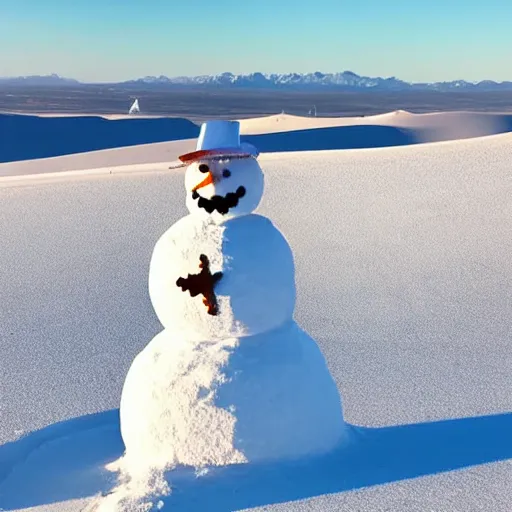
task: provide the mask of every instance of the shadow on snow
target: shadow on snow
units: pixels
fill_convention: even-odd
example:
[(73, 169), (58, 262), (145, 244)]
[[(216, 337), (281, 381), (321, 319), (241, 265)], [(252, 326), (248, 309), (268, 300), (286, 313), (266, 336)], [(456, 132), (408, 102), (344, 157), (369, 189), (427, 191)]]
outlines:
[[(512, 413), (379, 428), (352, 427), (352, 440), (349, 445), (327, 455), (283, 463), (239, 465), (213, 469), (203, 476), (197, 478), (192, 470), (178, 469), (168, 473), (173, 489), (172, 494), (163, 500), (175, 510), (224, 512), (308, 498), (419, 477), (512, 458)], [(72, 499), (82, 498), (106, 491), (114, 484), (112, 478), (91, 478), (92, 470), (120, 456), (124, 447), (120, 438), (118, 411), (113, 410), (60, 423), (32, 433), (17, 441), (0, 446), (0, 507), (6, 510), (35, 506)], [(34, 451), (53, 444), (51, 460), (66, 466), (59, 469), (69, 482), (59, 481), (59, 485), (54, 487), (50, 481), (35, 483), (30, 479), (30, 465), (19, 478), (25, 487), (17, 489), (12, 476), (29, 458)], [(67, 438), (69, 446), (72, 435), (75, 449), (63, 456), (59, 452), (59, 439)]]
[(12, 114), (14, 115), (0, 115), (0, 163), (52, 157), (92, 151), (144, 144), (196, 138), (199, 134), (199, 126), (183, 118), (128, 119), (112, 120), (94, 116), (72, 117), (43, 117)]
[[(44, 117), (10, 114), (0, 114), (0, 163), (66, 155), (105, 149), (153, 143), (198, 138), (200, 127), (185, 118), (141, 118), (110, 120), (95, 116), (63, 117)], [(411, 129), (371, 124), (308, 129), (274, 133), (242, 136), (242, 140), (254, 144), (262, 153), (273, 152), (306, 151), (354, 149), (400, 146), (422, 143), (431, 138), (435, 141), (439, 137), (427, 129)], [(512, 132), (512, 115), (495, 116), (491, 128), (481, 127), (468, 137), (499, 133)], [(450, 134), (446, 134), (440, 140), (451, 140)]]

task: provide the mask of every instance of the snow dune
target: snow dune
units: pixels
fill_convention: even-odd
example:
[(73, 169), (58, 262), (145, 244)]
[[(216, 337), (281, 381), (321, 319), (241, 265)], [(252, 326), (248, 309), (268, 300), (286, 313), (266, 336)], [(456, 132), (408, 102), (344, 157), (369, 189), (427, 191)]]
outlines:
[(332, 118), (308, 117), (296, 116), (283, 113), (276, 115), (240, 120), (242, 134), (247, 135), (274, 133), (296, 130), (368, 125), (377, 125), (401, 128), (411, 128), (417, 130), (429, 132), (442, 132), (442, 138), (457, 139), (466, 138), (512, 131), (512, 115), (508, 113), (450, 112), (440, 112), (416, 114), (401, 110), (370, 116)]
[(140, 118), (110, 120), (97, 116), (74, 116), (45, 117), (25, 115), (0, 115), (0, 132), (2, 136), (0, 150), (0, 163), (51, 157), (133, 145), (196, 138), (200, 128), (189, 120), (178, 118), (158, 118), (154, 119)]
[(21, 179), (33, 179), (36, 174), (40, 180), (53, 179), (55, 174), (71, 174), (76, 178), (81, 175), (112, 173), (122, 173), (139, 172), (145, 170), (168, 170), (169, 163), (177, 159), (179, 155), (194, 150), (196, 145), (195, 140), (186, 140), (167, 143), (159, 143), (76, 154), (57, 157), (13, 162), (0, 164), (0, 178), (5, 187), (10, 180), (15, 182)]
[[(260, 212), (272, 219), (289, 240), (296, 259), (298, 300), (296, 319), (318, 341), (342, 396), (346, 420), (352, 424), (357, 438), (350, 450), (291, 466), (229, 468), (199, 477), (180, 470), (171, 479), (177, 487), (165, 503), (165, 509), (185, 511), (271, 510), (366, 511), (483, 510), (508, 511), (512, 497), (511, 378), (512, 216), (510, 165), (512, 134), (470, 140), (361, 151), (306, 152), (263, 155), (261, 160), (266, 176), (266, 190)], [(1, 337), (0, 508), (11, 510), (34, 507), (39, 510), (82, 510), (96, 493), (108, 492), (114, 477), (103, 466), (122, 452), (116, 414), (123, 380), (134, 357), (160, 329), (147, 294), (148, 265), (153, 246), (166, 228), (185, 214), (182, 171), (168, 171), (160, 164), (145, 164), (140, 169), (127, 167), (111, 174), (109, 168), (90, 173), (0, 178), (0, 229), (4, 242), (0, 256), (0, 329)], [(151, 160), (152, 145), (138, 148)]]
[[(0, 115), (0, 130), (3, 134), (0, 147), (0, 175), (76, 170), (133, 163), (149, 163), (173, 160), (194, 146), (199, 127), (187, 119), (171, 118), (134, 118), (108, 119), (96, 116), (56, 116)], [(255, 144), (263, 153), (278, 152), (346, 149), (398, 146), (485, 136), (512, 131), (512, 114), (493, 114), (464, 112), (420, 114), (399, 111), (375, 116), (348, 118), (321, 118), (292, 116), (285, 114), (260, 118), (241, 120), (242, 140)], [(47, 164), (57, 167), (51, 170), (44, 162), (33, 163), (20, 161), (56, 157), (68, 154), (67, 160), (52, 161)], [(149, 156), (146, 148), (138, 149), (138, 145), (155, 143)], [(122, 146), (133, 146), (129, 152), (115, 149)], [(88, 152), (87, 157), (78, 157), (72, 153)], [(137, 155), (145, 155), (145, 161)]]

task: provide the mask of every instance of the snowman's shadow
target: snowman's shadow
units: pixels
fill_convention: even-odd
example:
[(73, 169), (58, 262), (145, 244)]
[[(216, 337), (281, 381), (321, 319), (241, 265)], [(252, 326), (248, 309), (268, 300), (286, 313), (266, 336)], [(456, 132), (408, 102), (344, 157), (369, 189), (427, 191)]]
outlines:
[(381, 428), (352, 427), (353, 438), (351, 444), (327, 455), (294, 462), (263, 465), (243, 465), (214, 470), (203, 476), (194, 478), (184, 472), (168, 475), (174, 491), (166, 500), (173, 510), (225, 512), (303, 499), (454, 470), (470, 466), (512, 458), (512, 414), (496, 415)]
[[(352, 440), (349, 445), (327, 455), (284, 463), (239, 465), (213, 469), (201, 476), (196, 476), (192, 470), (178, 469), (168, 474), (173, 491), (164, 501), (172, 510), (192, 512), (225, 512), (304, 499), (454, 470), (470, 466), (512, 458), (512, 414), (504, 414), (380, 428), (352, 427)], [(107, 492), (115, 483), (115, 475), (104, 471), (104, 465), (122, 455), (123, 447), (120, 436), (118, 411), (114, 410), (88, 417), (77, 418), (33, 433), (15, 442), (0, 446), (0, 508), (11, 510), (88, 497)]]

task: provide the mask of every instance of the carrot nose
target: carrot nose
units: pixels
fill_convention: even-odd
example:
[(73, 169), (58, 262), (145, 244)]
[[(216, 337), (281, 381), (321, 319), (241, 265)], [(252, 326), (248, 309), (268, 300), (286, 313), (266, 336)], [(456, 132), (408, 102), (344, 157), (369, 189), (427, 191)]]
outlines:
[(210, 184), (213, 184), (214, 182), (213, 174), (210, 172), (208, 172), (206, 178), (198, 184), (191, 190), (194, 191), (195, 191), (201, 188)]

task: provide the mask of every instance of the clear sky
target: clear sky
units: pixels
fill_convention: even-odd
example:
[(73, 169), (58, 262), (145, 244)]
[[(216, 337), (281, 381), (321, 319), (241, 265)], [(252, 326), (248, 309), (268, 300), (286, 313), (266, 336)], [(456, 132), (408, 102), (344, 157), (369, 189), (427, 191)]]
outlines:
[(122, 80), (147, 75), (195, 75), (224, 72), (331, 72), (347, 70), (370, 76), (393, 76), (410, 81), (430, 81), (460, 79), (475, 80), (485, 79), (512, 80), (512, 0), (170, 0), (0, 0), (0, 76), (56, 73), (86, 81)]

